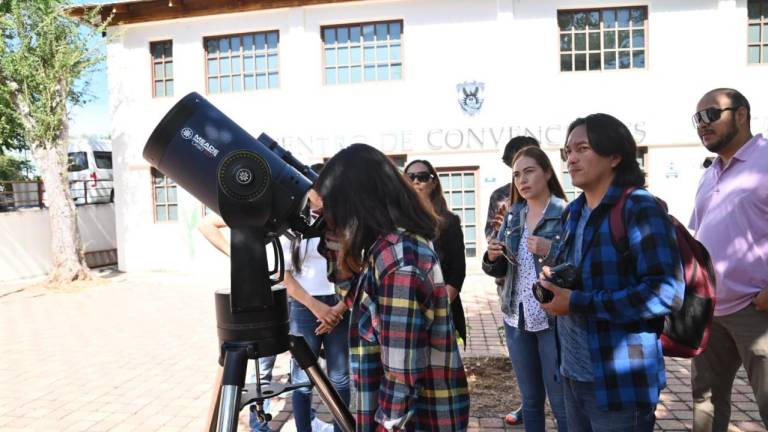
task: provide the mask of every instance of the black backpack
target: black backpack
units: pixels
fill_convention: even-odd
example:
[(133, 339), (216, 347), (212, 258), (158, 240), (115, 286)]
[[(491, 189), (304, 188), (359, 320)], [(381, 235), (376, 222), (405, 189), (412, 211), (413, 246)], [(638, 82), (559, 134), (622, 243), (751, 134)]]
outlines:
[[(706, 349), (710, 334), (715, 305), (715, 276), (708, 251), (700, 242), (696, 240), (676, 218), (668, 214), (668, 217), (674, 228), (683, 266), (685, 287), (684, 300), (681, 309), (654, 321), (660, 338), (665, 356), (687, 358), (695, 357)], [(620, 252), (623, 262), (628, 262), (632, 259), (629, 250), (623, 213), (627, 198), (637, 188), (631, 187), (624, 190), (619, 200), (610, 210), (609, 221), (612, 242), (616, 250)], [(667, 211), (667, 204), (656, 198), (660, 205)]]

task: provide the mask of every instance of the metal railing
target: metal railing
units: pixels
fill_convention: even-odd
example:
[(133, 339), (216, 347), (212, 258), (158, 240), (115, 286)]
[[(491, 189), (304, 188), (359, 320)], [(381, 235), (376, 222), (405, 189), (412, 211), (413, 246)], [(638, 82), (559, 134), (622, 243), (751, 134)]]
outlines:
[[(44, 185), (41, 180), (21, 180), (17, 181), (0, 181), (0, 212), (12, 211), (24, 208), (42, 208), (47, 207), (47, 198)], [(80, 205), (112, 202), (114, 197), (113, 180), (94, 180), (76, 180), (70, 181), (70, 194), (76, 205)]]

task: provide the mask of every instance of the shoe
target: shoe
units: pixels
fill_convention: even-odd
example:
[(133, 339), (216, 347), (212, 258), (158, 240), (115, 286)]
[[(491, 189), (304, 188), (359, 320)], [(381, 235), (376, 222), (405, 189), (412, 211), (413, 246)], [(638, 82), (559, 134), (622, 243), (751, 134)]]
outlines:
[(325, 422), (316, 417), (312, 420), (311, 424), (312, 432), (333, 432), (334, 428), (333, 424)]
[(504, 420), (507, 425), (519, 425), (523, 423), (522, 407), (517, 409), (511, 412), (504, 417)]

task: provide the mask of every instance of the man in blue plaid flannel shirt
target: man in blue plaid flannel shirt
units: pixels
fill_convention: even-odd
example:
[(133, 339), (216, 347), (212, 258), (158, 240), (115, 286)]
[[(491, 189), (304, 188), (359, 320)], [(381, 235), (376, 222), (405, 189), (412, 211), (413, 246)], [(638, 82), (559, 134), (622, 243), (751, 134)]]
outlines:
[(575, 120), (570, 126), (563, 155), (574, 185), (584, 192), (565, 209), (562, 247), (558, 252), (558, 262), (570, 262), (578, 268), (578, 281), (569, 287), (558, 287), (541, 278), (542, 285), (554, 293), (554, 299), (542, 307), (558, 317), (557, 326), (560, 350), (560, 368), (564, 383), (569, 431), (654, 431), (655, 408), (665, 381), (664, 359), (657, 333), (659, 318), (681, 307), (684, 293), (681, 261), (673, 228), (666, 213), (651, 194), (642, 188), (631, 193), (626, 200), (624, 215), (630, 255), (622, 257), (613, 245), (607, 215), (626, 187), (643, 187), (645, 179), (635, 157), (636, 144), (626, 126), (614, 117), (604, 114), (595, 114)]

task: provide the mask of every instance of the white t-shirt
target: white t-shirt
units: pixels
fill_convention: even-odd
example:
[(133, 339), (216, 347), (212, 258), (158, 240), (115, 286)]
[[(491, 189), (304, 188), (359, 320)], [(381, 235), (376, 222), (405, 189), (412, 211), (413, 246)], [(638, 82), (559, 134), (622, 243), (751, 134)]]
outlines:
[(299, 253), (302, 258), (301, 263), (301, 273), (294, 272), (291, 256), (290, 241), (287, 237), (281, 237), (280, 240), (283, 250), (286, 272), (290, 272), (300, 285), (312, 296), (330, 295), (335, 294), (335, 289), (333, 284), (328, 281), (327, 276), (327, 260), (316, 251), (320, 240), (319, 238), (314, 238), (307, 240), (302, 240), (299, 247)]

